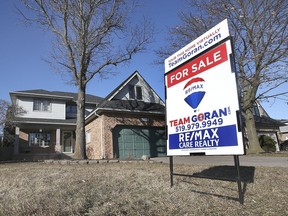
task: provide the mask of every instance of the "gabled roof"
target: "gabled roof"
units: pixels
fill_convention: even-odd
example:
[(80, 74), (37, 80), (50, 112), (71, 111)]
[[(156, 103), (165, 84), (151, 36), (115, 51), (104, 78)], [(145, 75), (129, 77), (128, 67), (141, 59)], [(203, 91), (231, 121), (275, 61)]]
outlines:
[(137, 70), (133, 73), (125, 80), (118, 86), (109, 94), (107, 95), (103, 101), (106, 101), (113, 100), (113, 99), (117, 94), (118, 93), (135, 77), (137, 77), (139, 79), (143, 80), (155, 95), (157, 95), (157, 96), (161, 101), (164, 105), (164, 103), (157, 93), (156, 93), (146, 80), (142, 77), (138, 71)]
[[(105, 98), (99, 105), (96, 109), (91, 112), (86, 118), (86, 120), (91, 119), (89, 118), (96, 115), (94, 114), (98, 114), (96, 116), (100, 114), (105, 111), (106, 112), (120, 112), (139, 113), (164, 115), (165, 113), (165, 108), (164, 103), (160, 97), (158, 95), (145, 80), (140, 74), (138, 71), (136, 71), (125, 80), (108, 95)], [(131, 100), (125, 99), (127, 100), (115, 99), (116, 95), (128, 85), (132, 79), (133, 79), (136, 77), (144, 82), (153, 93), (154, 94), (159, 98), (159, 103), (140, 101), (142, 100)]]
[(256, 127), (260, 129), (260, 128), (264, 128), (269, 129), (269, 128), (274, 129), (279, 129), (280, 126), (285, 126), (285, 124), (279, 120), (274, 119), (270, 117), (264, 108), (259, 101), (255, 101), (256, 108), (258, 109), (258, 114), (256, 113), (254, 113), (254, 118)]
[[(10, 93), (12, 99), (12, 95), (16, 95), (21, 96), (19, 95), (28, 96), (33, 96), (50, 98), (77, 101), (77, 93), (68, 92), (56, 91), (49, 91), (41, 89), (38, 89), (34, 90), (16, 91)], [(103, 98), (89, 94), (86, 94), (86, 103), (97, 104), (99, 104), (103, 99)]]

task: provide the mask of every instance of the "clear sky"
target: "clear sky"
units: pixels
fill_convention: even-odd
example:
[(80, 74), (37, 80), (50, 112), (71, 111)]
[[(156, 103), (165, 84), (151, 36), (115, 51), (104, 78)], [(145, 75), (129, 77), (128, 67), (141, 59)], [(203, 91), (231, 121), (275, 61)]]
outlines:
[[(0, 41), (0, 72), (1, 76), (0, 93), (0, 99), (4, 99), (10, 101), (9, 92), (24, 90), (39, 89), (43, 89), (51, 91), (60, 91), (77, 92), (76, 88), (68, 84), (63, 79), (60, 74), (54, 72), (48, 63), (43, 60), (48, 58), (51, 51), (51, 41), (48, 33), (43, 31), (35, 26), (26, 26), (20, 21), (20, 17), (17, 13), (15, 6), (19, 6), (19, 0), (0, 0), (0, 24), (1, 28)], [(154, 65), (153, 62), (157, 57), (154, 52), (154, 50), (166, 43), (168, 28), (177, 24), (179, 20), (177, 15), (181, 8), (185, 7), (185, 0), (146, 0), (142, 2), (143, 6), (138, 9), (139, 16), (143, 14), (154, 22), (156, 33), (154, 41), (145, 52), (136, 55), (131, 61), (129, 65), (121, 66), (117, 67), (118, 74), (114, 76), (110, 76), (109, 79), (101, 80), (96, 75), (87, 87), (87, 93), (103, 97), (107, 96), (116, 87), (136, 70), (141, 74), (162, 99), (164, 99), (164, 66)], [(268, 113), (272, 118), (283, 119), (288, 119), (288, 107), (282, 100), (273, 104), (269, 103), (262, 104)]]

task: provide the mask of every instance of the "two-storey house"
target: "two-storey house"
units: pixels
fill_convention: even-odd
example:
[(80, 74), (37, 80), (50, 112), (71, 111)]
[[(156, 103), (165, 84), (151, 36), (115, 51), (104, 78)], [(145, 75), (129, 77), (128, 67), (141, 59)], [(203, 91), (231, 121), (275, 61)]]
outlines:
[[(75, 137), (76, 121), (77, 105), (76, 107), (77, 94), (73, 93), (53, 91), (48, 91), (40, 89), (41, 90), (16, 91), (10, 93), (11, 100), (13, 105), (21, 108), (24, 112), (17, 114), (15, 119), (17, 126), (15, 130), (16, 139), (14, 145), (14, 155), (24, 154), (28, 155), (43, 154), (53, 156), (58, 153), (64, 153), (68, 154), (74, 152)], [(102, 98), (90, 95), (87, 95), (85, 108), (88, 115), (102, 100)]]
[[(165, 105), (163, 101), (139, 73), (135, 71), (105, 98), (90, 95), (86, 95), (86, 102), (85, 106), (86, 112), (85, 125), (86, 137), (86, 152), (89, 159), (103, 159), (118, 158), (122, 159), (133, 158), (141, 158), (144, 154), (149, 157), (162, 156), (166, 155), (165, 112)], [(14, 145), (14, 155), (19, 155), (19, 159), (27, 158), (31, 159), (53, 158), (58, 155), (72, 157), (75, 145), (76, 113), (77, 109), (76, 104), (77, 94), (73, 93), (39, 90), (22, 91), (12, 92), (10, 94), (13, 105), (20, 107), (26, 112), (18, 114), (15, 119), (17, 126), (15, 130), (16, 138)], [(40, 155), (44, 157), (36, 157)]]

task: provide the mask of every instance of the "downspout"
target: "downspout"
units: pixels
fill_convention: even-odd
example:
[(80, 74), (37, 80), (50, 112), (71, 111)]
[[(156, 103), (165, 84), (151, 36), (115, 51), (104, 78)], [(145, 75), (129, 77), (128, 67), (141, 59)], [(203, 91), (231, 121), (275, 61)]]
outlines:
[(101, 159), (104, 159), (105, 158), (104, 154), (104, 150), (103, 135), (103, 116), (98, 115), (96, 112), (94, 114), (98, 117), (100, 118), (100, 141), (101, 155)]

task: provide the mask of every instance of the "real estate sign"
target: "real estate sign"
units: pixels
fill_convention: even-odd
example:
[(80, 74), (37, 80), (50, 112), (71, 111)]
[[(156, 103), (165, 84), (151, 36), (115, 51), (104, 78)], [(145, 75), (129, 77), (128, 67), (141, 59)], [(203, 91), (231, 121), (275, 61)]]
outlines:
[(239, 109), (239, 103), (235, 72), (231, 70), (231, 59), (232, 49), (230, 40), (227, 20), (225, 20), (171, 56), (165, 60), (166, 111), (166, 117), (168, 137), (167, 148), (167, 155), (189, 155), (192, 153), (204, 153), (207, 155), (240, 155), (244, 153), (242, 133), (237, 120)]

